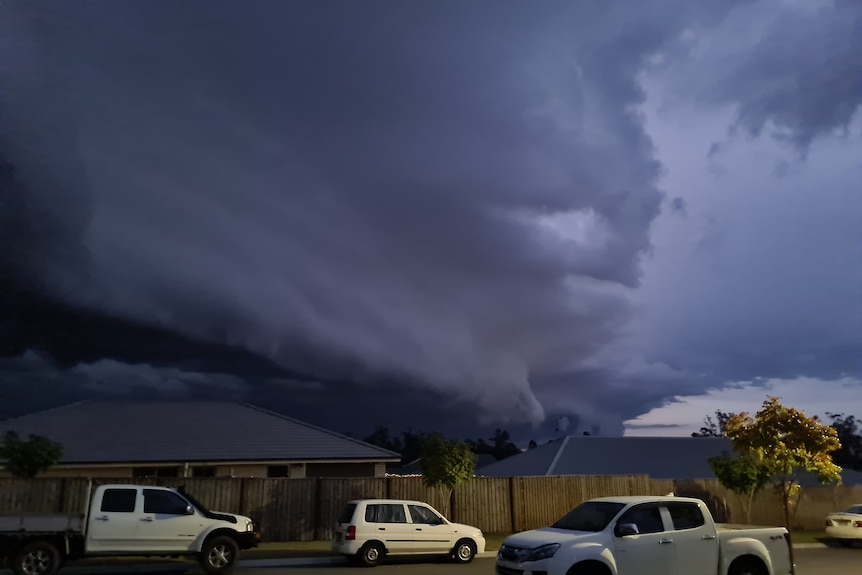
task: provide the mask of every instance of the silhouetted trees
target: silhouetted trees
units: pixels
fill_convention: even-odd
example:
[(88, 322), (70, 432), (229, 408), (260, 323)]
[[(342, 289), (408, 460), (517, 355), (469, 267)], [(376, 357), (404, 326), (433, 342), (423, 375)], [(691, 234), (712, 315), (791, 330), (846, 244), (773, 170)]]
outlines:
[(859, 431), (859, 426), (860, 422), (853, 416), (845, 416), (843, 414), (826, 413), (832, 420), (831, 427), (836, 430), (841, 447), (831, 454), (833, 462), (844, 468), (858, 471), (862, 471), (862, 436)]
[(711, 416), (707, 416), (704, 421), (704, 426), (697, 432), (692, 432), (691, 437), (726, 437), (726, 426), (728, 421), (733, 414), (716, 410), (715, 413), (716, 418), (714, 421)]
[[(430, 433), (418, 431), (411, 428), (398, 434), (393, 434), (386, 426), (377, 426), (373, 432), (361, 440), (374, 445), (401, 454), (401, 464), (405, 465), (421, 457), (425, 445), (434, 432)], [(510, 456), (519, 453), (520, 449), (512, 442), (509, 432), (498, 428), (490, 438), (466, 439), (464, 442), (474, 454), (489, 454), (499, 460)]]

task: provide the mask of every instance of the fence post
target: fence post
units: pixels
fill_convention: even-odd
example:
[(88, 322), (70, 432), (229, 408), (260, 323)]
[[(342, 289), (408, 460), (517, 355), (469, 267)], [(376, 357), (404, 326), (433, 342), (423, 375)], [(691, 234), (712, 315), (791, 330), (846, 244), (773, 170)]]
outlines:
[(60, 479), (59, 488), (58, 499), (56, 513), (63, 513), (65, 508), (66, 481), (65, 477)]
[(246, 509), (247, 496), (246, 498), (246, 481), (245, 477), (240, 479), (239, 498), (239, 513), (248, 516), (250, 511)]
[(509, 501), (511, 521), (511, 532), (513, 533), (517, 532), (516, 511), (514, 491), (515, 477), (509, 477)]
[(314, 480), (314, 494), (313, 515), (314, 519), (313, 532), (313, 536), (314, 540), (323, 540), (322, 531), (321, 508), (322, 488), (321, 483), (323, 478), (317, 477)]

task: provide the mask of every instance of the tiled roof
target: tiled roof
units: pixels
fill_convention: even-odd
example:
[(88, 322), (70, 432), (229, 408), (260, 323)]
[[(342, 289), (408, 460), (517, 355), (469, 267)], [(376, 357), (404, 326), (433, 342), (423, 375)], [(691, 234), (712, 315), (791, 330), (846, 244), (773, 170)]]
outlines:
[(0, 422), (0, 434), (12, 430), (25, 437), (29, 434), (43, 435), (62, 444), (64, 451), (63, 463), (127, 463), (247, 461), (334, 460), (398, 461), (399, 455), (376, 446), (244, 403), (211, 401), (84, 401)]
[(658, 479), (700, 479), (714, 477), (707, 459), (732, 451), (729, 440), (721, 438), (661, 437), (615, 437), (569, 436), (540, 446), (483, 468), (482, 474), (488, 476), (602, 475), (646, 475)]
[[(725, 438), (707, 437), (617, 437), (567, 436), (483, 467), (478, 474), (491, 477), (582, 475), (647, 475), (655, 479), (674, 479), (678, 480), (715, 478), (707, 460), (732, 451), (731, 441)], [(862, 473), (844, 470), (842, 474), (843, 485), (862, 485)], [(814, 475), (803, 472), (797, 479), (803, 487), (821, 485)]]

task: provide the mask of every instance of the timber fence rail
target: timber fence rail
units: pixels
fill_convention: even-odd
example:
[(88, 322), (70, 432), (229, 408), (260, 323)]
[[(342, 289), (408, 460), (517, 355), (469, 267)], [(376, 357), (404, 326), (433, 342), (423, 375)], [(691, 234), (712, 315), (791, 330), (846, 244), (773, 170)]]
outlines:
[[(693, 496), (704, 500), (718, 521), (744, 523), (743, 507), (737, 496), (721, 487), (716, 480), (684, 481), (653, 479), (643, 475), (573, 476), (496, 478), (478, 477), (450, 492), (446, 489), (425, 487), (420, 477), (353, 478), (165, 478), (93, 479), (93, 484), (128, 483), (174, 487), (182, 485), (208, 508), (250, 516), (261, 524), (265, 541), (292, 541), (323, 540), (331, 538), (335, 519), (346, 501), (359, 498), (394, 498), (427, 501), (453, 521), (477, 526), (487, 533), (517, 532), (549, 525), (579, 503), (595, 497), (622, 495), (664, 495), (672, 492), (679, 496)], [(89, 479), (80, 478), (45, 478), (32, 480), (0, 479), (0, 513), (78, 513), (85, 509)], [(795, 510), (792, 522), (793, 528), (820, 529), (827, 514), (862, 501), (862, 486), (806, 488)], [(753, 502), (751, 523), (763, 525), (784, 525), (783, 513), (779, 500), (767, 489)]]

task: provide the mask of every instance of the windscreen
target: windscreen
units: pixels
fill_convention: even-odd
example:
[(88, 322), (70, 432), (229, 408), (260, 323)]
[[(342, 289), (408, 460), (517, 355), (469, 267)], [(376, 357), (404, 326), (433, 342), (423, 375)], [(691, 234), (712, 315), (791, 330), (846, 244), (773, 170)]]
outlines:
[(606, 528), (611, 521), (626, 505), (622, 503), (610, 502), (586, 502), (575, 508), (551, 526), (555, 528), (578, 531), (599, 532)]

